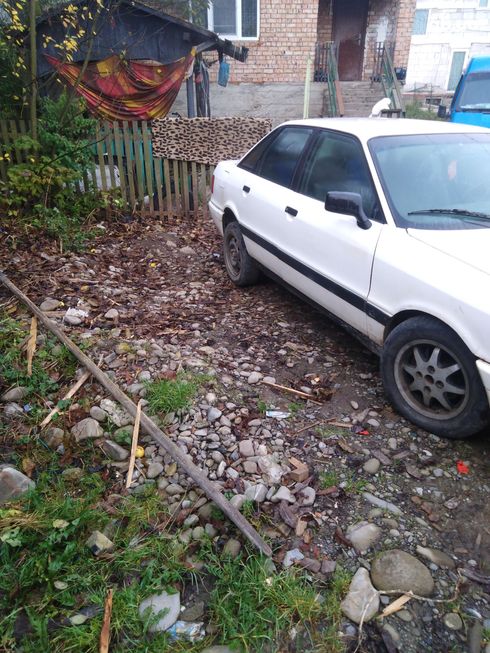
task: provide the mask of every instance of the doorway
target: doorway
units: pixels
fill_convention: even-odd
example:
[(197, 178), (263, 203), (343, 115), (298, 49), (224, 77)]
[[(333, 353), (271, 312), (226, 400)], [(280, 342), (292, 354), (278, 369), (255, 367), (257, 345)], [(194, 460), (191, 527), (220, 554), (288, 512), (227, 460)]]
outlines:
[(343, 81), (354, 81), (362, 79), (362, 69), (368, 6), (369, 0), (333, 0), (333, 39), (337, 47), (338, 59), (339, 79)]

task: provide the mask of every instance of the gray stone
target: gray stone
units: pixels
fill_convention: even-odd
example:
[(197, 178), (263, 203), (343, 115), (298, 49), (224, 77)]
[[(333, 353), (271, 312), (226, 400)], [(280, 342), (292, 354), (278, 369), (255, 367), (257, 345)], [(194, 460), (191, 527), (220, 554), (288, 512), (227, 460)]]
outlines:
[(168, 495), (172, 496), (177, 495), (184, 494), (185, 492), (184, 488), (180, 485), (176, 483), (171, 483), (165, 490)]
[(192, 539), (196, 541), (202, 540), (206, 533), (204, 528), (201, 526), (197, 526), (192, 529)]
[(45, 312), (54, 311), (60, 307), (61, 305), (62, 307), (62, 302), (53, 298), (47, 297), (39, 306), (40, 310)]
[(266, 486), (262, 484), (256, 484), (258, 485), (253, 485), (249, 487), (245, 490), (245, 498), (256, 503), (262, 503), (265, 499), (267, 495), (268, 490)]
[(112, 541), (108, 538), (100, 531), (97, 530), (92, 532), (86, 543), (86, 544), (95, 556), (99, 556), (100, 554), (112, 551), (114, 545)]
[(223, 548), (222, 557), (228, 557), (234, 559), (239, 555), (241, 548), (241, 544), (238, 540), (234, 539), (228, 540)]
[(286, 501), (291, 504), (296, 502), (296, 498), (286, 486), (281, 486), (276, 493), (272, 496), (271, 501), (274, 503), (278, 503), (282, 501)]
[(449, 613), (445, 615), (443, 620), (446, 627), (450, 630), (461, 630), (463, 627), (463, 622), (460, 616), (456, 613)]
[(147, 478), (152, 479), (156, 478), (158, 476), (163, 472), (164, 468), (163, 464), (159, 462), (152, 462), (148, 465), (147, 474)]
[(64, 433), (63, 429), (56, 427), (52, 427), (47, 430), (45, 436), (45, 440), (48, 446), (52, 449), (57, 449), (63, 442), (64, 437)]
[(77, 482), (83, 477), (84, 473), (82, 469), (77, 467), (71, 467), (64, 469), (61, 475), (63, 479), (67, 482)]
[(255, 455), (253, 441), (249, 439), (245, 440), (243, 440), (239, 442), (239, 448), (240, 456), (243, 457), (251, 457)]
[(418, 545), (416, 548), (417, 553), (431, 562), (442, 568), (454, 569), (456, 565), (454, 560), (447, 554), (441, 551), (427, 547), (423, 547)]
[(14, 402), (9, 402), (5, 404), (5, 405), (3, 410), (4, 414), (7, 419), (15, 419), (24, 416), (24, 411), (22, 407), (18, 404)]
[(101, 408), (98, 406), (92, 406), (90, 410), (90, 415), (91, 417), (99, 422), (103, 422), (108, 418), (108, 414)]
[(316, 496), (316, 492), (312, 487), (307, 486), (301, 490), (298, 494), (299, 500), (300, 505), (305, 506), (311, 506), (315, 502)]
[(304, 555), (299, 549), (295, 548), (286, 552), (283, 561), (283, 567), (288, 568), (297, 562), (304, 559)]
[(249, 384), (256, 384), (260, 382), (264, 376), (260, 373), (255, 371), (248, 376), (247, 380)]
[(4, 402), (16, 402), (22, 400), (29, 392), (28, 388), (21, 386), (17, 386), (9, 390), (2, 394), (1, 399)]
[(321, 569), (321, 573), (325, 574), (327, 576), (333, 574), (336, 568), (336, 561), (327, 559), (324, 559), (322, 562)]
[(238, 494), (233, 496), (230, 500), (230, 502), (237, 510), (241, 510), (246, 499), (245, 495)]
[(181, 620), (188, 622), (193, 622), (200, 621), (204, 614), (205, 609), (205, 605), (203, 601), (198, 601), (192, 605), (188, 607), (182, 612), (180, 616)]
[(398, 515), (402, 514), (402, 512), (397, 506), (390, 502), (382, 499), (368, 492), (363, 492), (362, 495), (367, 501), (373, 505)]
[(356, 624), (365, 623), (374, 617), (378, 611), (379, 607), (379, 594), (371, 583), (368, 571), (363, 568), (359, 568), (352, 579), (348, 592), (341, 604), (342, 613)]
[(365, 521), (349, 526), (346, 533), (357, 553), (361, 553), (365, 552), (381, 538), (382, 533), (382, 529), (376, 525)]
[(118, 427), (126, 426), (132, 422), (130, 415), (115, 402), (112, 400), (107, 398), (100, 401), (100, 408), (106, 412), (109, 416), (112, 422)]
[(189, 256), (193, 256), (195, 255), (195, 251), (192, 247), (188, 246), (185, 246), (179, 249), (179, 251), (183, 254)]
[(35, 487), (35, 483), (29, 478), (21, 472), (13, 467), (6, 466), (0, 469), (0, 504), (19, 498), (31, 489)]
[(129, 455), (128, 451), (115, 442), (111, 440), (105, 440), (101, 446), (104, 452), (107, 456), (113, 460), (121, 462), (127, 459)]
[(207, 412), (207, 418), (210, 423), (214, 422), (222, 416), (222, 411), (218, 409), (215, 407), (210, 407)]
[(150, 626), (149, 632), (162, 632), (167, 630), (176, 622), (179, 617), (180, 611), (180, 593), (170, 594), (164, 591), (162, 593), (150, 596), (141, 603), (139, 607), (139, 614), (144, 619), (148, 613), (155, 617), (161, 613), (157, 622)]
[(108, 310), (104, 315), (105, 318), (113, 320), (117, 319), (119, 315), (119, 313), (117, 309), (112, 308)]
[(382, 631), (387, 634), (390, 637), (394, 644), (398, 645), (400, 642), (400, 635), (398, 632), (391, 624), (385, 623), (383, 626)]
[(77, 442), (87, 439), (96, 438), (103, 436), (103, 430), (98, 422), (94, 418), (89, 417), (82, 420), (73, 426), (71, 430), (72, 435), (74, 436)]
[(258, 472), (258, 468), (257, 463), (251, 460), (245, 460), (243, 463), (243, 469), (246, 474), (257, 474)]
[(401, 550), (395, 549), (383, 552), (372, 561), (371, 570), (371, 577), (374, 585), (377, 589), (386, 591), (393, 590), (400, 590), (400, 592), (406, 592), (411, 591), (415, 594), (422, 596), (431, 596), (434, 590), (434, 582), (429, 570), (416, 558), (412, 555)]
[(236, 649), (234, 650), (225, 645), (215, 645), (217, 646), (212, 646), (207, 648), (200, 652), (203, 653), (237, 653)]
[(366, 462), (363, 466), (364, 471), (372, 475), (376, 474), (379, 470), (380, 466), (380, 461), (376, 458), (372, 458), (367, 461)]

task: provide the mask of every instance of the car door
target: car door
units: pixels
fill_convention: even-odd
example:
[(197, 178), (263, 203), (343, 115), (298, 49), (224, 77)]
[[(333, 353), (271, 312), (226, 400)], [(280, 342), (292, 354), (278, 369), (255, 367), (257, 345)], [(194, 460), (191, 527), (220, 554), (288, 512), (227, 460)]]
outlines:
[(285, 277), (286, 267), (280, 257), (276, 256), (277, 244), (281, 237), (281, 231), (285, 225), (285, 210), (297, 194), (290, 189), (300, 159), (314, 133), (314, 128), (298, 125), (290, 125), (278, 129), (277, 133), (273, 133), (268, 141), (261, 143), (248, 154), (240, 163), (233, 176), (231, 194), (239, 223), (249, 254), (269, 269), (280, 276)]
[[(295, 197), (288, 197), (288, 202), (293, 210), (292, 214), (282, 212), (283, 219), (278, 246), (295, 261), (291, 275), (291, 284), (362, 333), (367, 334), (367, 315), (373, 316), (376, 310), (371, 311), (367, 301), (375, 252), (384, 222), (376, 192), (362, 146), (356, 138), (344, 133), (325, 130), (320, 130), (302, 166), (302, 172), (296, 187)], [(329, 191), (346, 191), (361, 194), (364, 211), (371, 220), (371, 227), (366, 229), (359, 228), (355, 217), (325, 210), (325, 199)]]

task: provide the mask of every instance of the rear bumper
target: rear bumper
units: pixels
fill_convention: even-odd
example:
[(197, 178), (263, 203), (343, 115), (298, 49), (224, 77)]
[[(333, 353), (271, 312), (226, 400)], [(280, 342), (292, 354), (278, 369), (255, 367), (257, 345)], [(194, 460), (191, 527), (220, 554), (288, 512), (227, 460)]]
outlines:
[(489, 403), (490, 405), (490, 363), (482, 360), (477, 360), (476, 365), (486, 392)]
[(209, 210), (214, 223), (221, 234), (223, 234), (223, 213), (222, 209), (215, 204), (211, 198), (208, 204)]

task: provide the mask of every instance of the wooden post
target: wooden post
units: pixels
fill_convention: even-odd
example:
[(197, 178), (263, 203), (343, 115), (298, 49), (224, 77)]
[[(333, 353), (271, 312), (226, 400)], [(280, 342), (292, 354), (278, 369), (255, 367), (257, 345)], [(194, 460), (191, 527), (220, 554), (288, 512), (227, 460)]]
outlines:
[(193, 78), (193, 74), (186, 80), (187, 102), (187, 107), (188, 117), (192, 118), (196, 117), (196, 109), (195, 92)]

